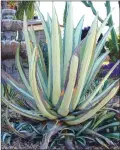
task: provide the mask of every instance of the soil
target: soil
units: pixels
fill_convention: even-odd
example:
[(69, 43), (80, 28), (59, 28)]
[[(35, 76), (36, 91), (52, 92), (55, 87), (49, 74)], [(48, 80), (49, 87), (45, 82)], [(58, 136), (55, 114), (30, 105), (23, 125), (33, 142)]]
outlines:
[[(40, 150), (40, 144), (41, 142), (32, 143), (30, 142), (24, 141), (19, 138), (16, 138), (11, 145), (8, 145), (3, 143), (1, 144), (2, 150), (17, 150), (15, 149), (19, 150), (17, 149), (24, 150), (29, 150), (27, 149), (32, 150)], [(82, 147), (81, 145), (77, 145), (76, 148), (76, 150), (105, 150), (105, 148), (100, 146), (101, 145), (88, 146)], [(53, 147), (52, 150), (67, 150), (67, 148), (63, 145), (57, 145)], [(117, 143), (117, 146), (110, 146), (109, 149), (112, 150), (120, 150), (119, 147), (120, 147), (120, 143)]]

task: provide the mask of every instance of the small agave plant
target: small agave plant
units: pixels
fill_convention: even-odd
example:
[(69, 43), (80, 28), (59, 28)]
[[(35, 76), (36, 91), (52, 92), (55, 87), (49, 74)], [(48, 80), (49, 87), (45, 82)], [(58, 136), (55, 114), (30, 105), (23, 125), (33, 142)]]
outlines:
[[(98, 16), (96, 16), (87, 35), (85, 39), (81, 40), (81, 35), (84, 18), (83, 16), (74, 30), (73, 23), (73, 19), (72, 4), (68, 2), (68, 10), (66, 22), (63, 39), (62, 40), (60, 27), (54, 5), (52, 7), (52, 20), (49, 15), (46, 22), (42, 14), (36, 5), (37, 10), (42, 22), (46, 37), (48, 49), (49, 68), (47, 76), (46, 67), (44, 61), (43, 54), (39, 45), (36, 41), (35, 35), (34, 31), (32, 27), (28, 31), (27, 24), (27, 19), (24, 13), (23, 31), (25, 38), (29, 67), (29, 77), (27, 78), (25, 74), (20, 61), (19, 48), (17, 49), (16, 54), (16, 62), (19, 73), (23, 84), (16, 82), (12, 77), (2, 70), (2, 80), (7, 84), (17, 93), (15, 97), (6, 96), (2, 96), (2, 101), (11, 109), (17, 113), (28, 118), (32, 120), (37, 120), (39, 123), (38, 130), (34, 130), (31, 134), (27, 134), (27, 129), (22, 132), (18, 131), (14, 126), (10, 126), (10, 122), (7, 120), (8, 124), (14, 133), (18, 135), (23, 138), (33, 137), (41, 131), (43, 138), (41, 149), (47, 149), (52, 136), (64, 130), (67, 136), (67, 141), (71, 142), (68, 132), (73, 126), (73, 129), (78, 127), (85, 131), (88, 126), (88, 122), (97, 116), (102, 111), (104, 106), (114, 97), (119, 88), (119, 79), (114, 81), (110, 83), (104, 89), (103, 87), (105, 83), (108, 79), (112, 72), (117, 66), (120, 63), (118, 62), (114, 65), (103, 79), (96, 84), (95, 83), (97, 75), (101, 67), (109, 52), (105, 52), (104, 54), (101, 54), (101, 51), (105, 43), (106, 39), (111, 31), (112, 27), (111, 26), (97, 45), (96, 42), (99, 37), (111, 14), (109, 14), (99, 28), (98, 25)], [(105, 140), (110, 144), (110, 141), (106, 136)], [(97, 138), (99, 144), (104, 142)], [(43, 133), (43, 129), (47, 128)], [(98, 136), (97, 132), (94, 136)], [(99, 138), (103, 138), (100, 135)], [(91, 133), (89, 130), (89, 134), (94, 132)]]

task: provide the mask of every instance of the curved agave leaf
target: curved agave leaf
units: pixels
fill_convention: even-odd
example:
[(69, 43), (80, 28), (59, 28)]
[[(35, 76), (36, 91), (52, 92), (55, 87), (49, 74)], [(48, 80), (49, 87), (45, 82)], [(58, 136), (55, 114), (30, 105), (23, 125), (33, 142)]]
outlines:
[(32, 26), (31, 25), (30, 32), (32, 39), (31, 38), (32, 42), (33, 44), (34, 42), (33, 46), (33, 50), (35, 46), (38, 48), (38, 52), (39, 58), (37, 64), (38, 62), (38, 67), (36, 68), (39, 68), (41, 70), (42, 74), (43, 75), (39, 78), (43, 78), (44, 79), (44, 83), (43, 81), (42, 84), (46, 84), (47, 86), (47, 77), (46, 68), (44, 60), (42, 51), (39, 44), (38, 44), (36, 39), (35, 32)]
[(37, 46), (40, 57), (41, 58), (37, 61), (40, 62), (42, 71), (43, 71), (44, 75), (44, 77), (46, 80), (47, 81), (46, 67), (44, 61), (43, 55), (40, 47), (36, 39), (35, 31), (34, 30), (32, 25), (29, 31), (31, 36), (32, 43), (34, 43), (32, 45), (34, 50), (35, 45), (36, 46)]
[(110, 75), (120, 62), (118, 61), (110, 70), (100, 83), (94, 91), (86, 101), (85, 103), (84, 101), (83, 105), (82, 103), (80, 109), (84, 109), (93, 99), (95, 96), (99, 91), (102, 87), (107, 79), (108, 79)]
[(120, 126), (120, 122), (118, 121), (119, 122), (114, 122), (103, 126), (96, 129), (95, 131), (98, 132), (104, 129), (115, 126)]
[(76, 28), (75, 27), (74, 36), (74, 50), (76, 48), (81, 40), (82, 29), (84, 20), (84, 15), (80, 20)]
[(102, 65), (102, 64), (109, 53), (110, 52), (105, 52), (103, 55), (99, 56), (100, 53), (104, 45), (107, 38), (110, 33), (111, 29), (112, 30), (112, 26), (111, 28), (109, 28), (107, 32), (105, 34), (101, 40), (98, 44), (95, 50), (95, 54), (93, 59), (95, 60), (93, 61), (91, 66), (88, 72), (88, 75), (87, 76), (85, 88), (83, 92), (83, 96), (86, 92), (86, 90), (90, 88), (91, 87), (89, 87), (95, 78), (100, 69)]
[(16, 60), (17, 68), (21, 77), (21, 79), (22, 79), (24, 84), (29, 92), (30, 93), (31, 93), (31, 89), (26, 77), (22, 68), (20, 61), (20, 53), (19, 55), (20, 51), (20, 45), (19, 45), (16, 51)]
[(98, 125), (99, 127), (99, 123), (100, 124), (105, 120), (113, 117), (114, 115), (115, 117), (115, 113), (113, 112), (109, 112), (109, 113), (105, 115), (98, 119), (98, 120), (94, 125), (92, 129), (95, 129)]
[(111, 31), (113, 27), (110, 27), (105, 34), (96, 47), (95, 51), (94, 60), (95, 61), (97, 59), (100, 54), (101, 50), (102, 50), (105, 43), (106, 42), (107, 38)]
[(105, 19), (103, 23), (101, 25), (98, 30), (97, 36), (97, 40), (99, 38), (100, 34), (101, 34), (103, 29), (107, 23), (112, 14), (112, 11), (114, 10), (112, 10)]
[(85, 127), (84, 125), (83, 128), (79, 131), (77, 131), (79, 132), (75, 135), (78, 136), (83, 132), (90, 126), (92, 121), (89, 121), (86, 125), (85, 123)]
[(100, 101), (102, 102), (99, 102), (99, 104), (90, 110), (85, 114), (84, 115), (80, 115), (76, 117), (70, 121), (66, 121), (67, 124), (74, 125), (79, 124), (87, 120), (92, 117), (92, 116), (96, 114), (96, 112), (98, 112), (101, 108), (107, 104), (107, 101), (108, 103), (110, 99), (111, 101), (111, 99), (117, 92), (119, 88), (119, 84), (117, 84), (109, 93), (105, 98)]
[(26, 47), (28, 57), (28, 61), (30, 65), (31, 54), (32, 52), (30, 44), (31, 44), (30, 41), (30, 40), (27, 28), (27, 18), (25, 13), (24, 11), (23, 24), (23, 30), (25, 38), (25, 42), (26, 44), (27, 42)]
[(73, 4), (69, 3), (68, 13), (66, 21), (65, 31), (64, 36), (64, 68), (63, 75), (64, 83), (66, 78), (67, 72), (67, 71), (69, 64), (70, 59), (72, 55), (73, 49), (73, 29), (74, 31), (73, 24), (73, 16), (72, 5)]
[(77, 137), (77, 142), (82, 145), (85, 146), (86, 146), (86, 139), (83, 137)]
[(52, 42), (51, 40), (52, 44), (52, 61), (53, 77), (53, 84), (52, 99), (52, 104), (55, 106), (58, 102), (61, 91), (61, 73), (60, 68), (61, 70), (60, 63), (60, 51), (61, 51), (60, 49), (61, 45), (60, 47), (61, 42), (60, 44), (59, 28), (58, 28), (59, 26), (56, 12), (54, 6), (53, 7), (52, 11), (53, 9), (52, 16), (53, 14), (52, 19), (52, 36), (51, 38)]
[(66, 116), (69, 112), (69, 108), (73, 92), (75, 84), (77, 72), (78, 66), (78, 57), (74, 55), (73, 54), (71, 61), (69, 74), (69, 78), (66, 90), (62, 100), (62, 102), (59, 109), (58, 108), (58, 113), (63, 116)]
[(90, 35), (89, 35), (87, 40), (84, 54), (83, 59), (81, 63), (81, 68), (80, 75), (77, 88), (76, 94), (73, 100), (73, 110), (75, 109), (78, 103), (82, 93), (82, 91), (84, 87), (85, 82), (87, 74), (89, 68), (93, 53), (94, 49), (94, 45), (96, 37), (97, 27), (97, 21), (98, 21), (97, 17), (96, 17), (89, 32), (90, 32)]
[(65, 127), (60, 131), (60, 136), (61, 134), (61, 133), (65, 133), (67, 130), (67, 133), (73, 133), (75, 136), (75, 131), (72, 129), (68, 127)]
[(63, 47), (63, 43), (62, 38), (61, 29), (59, 23), (58, 24), (59, 36), (60, 50), (60, 65), (61, 79), (61, 89), (63, 89), (64, 85), (63, 72), (63, 62), (64, 58)]
[(2, 132), (1, 137), (1, 141), (7, 144), (11, 144), (12, 136), (13, 135), (6, 132)]
[(38, 50), (38, 54), (39, 58), (37, 62), (37, 76), (39, 85), (42, 89), (44, 93), (45, 96), (48, 97), (48, 95), (47, 91), (48, 93), (47, 88), (47, 76), (46, 67), (44, 61), (43, 55), (40, 47), (38, 43), (37, 42), (34, 30), (32, 26), (31, 27), (29, 31), (31, 36), (32, 44), (32, 50), (33, 48), (33, 51), (36, 46)]
[[(36, 50), (38, 49), (34, 49), (33, 54), (31, 60), (30, 72), (29, 76), (32, 92), (34, 97), (38, 108), (39, 110), (44, 116), (49, 118), (50, 119), (55, 119), (56, 117), (50, 114), (46, 109), (43, 101), (45, 101), (42, 96), (42, 95), (43, 94), (41, 90), (41, 96), (38, 90), (38, 88), (36, 78), (36, 64), (37, 58), (36, 60), (37, 56), (36, 58), (37, 52)], [(45, 102), (49, 105), (47, 102), (47, 101)]]
[(92, 136), (102, 139), (108, 143), (110, 145), (114, 145), (114, 143), (108, 138), (90, 129), (86, 129), (86, 131), (85, 132), (90, 135), (94, 135)]
[(48, 47), (49, 62), (49, 67), (48, 82), (48, 98), (51, 98), (52, 94), (52, 75), (53, 77), (52, 72), (53, 72), (52, 67), (52, 57), (51, 42), (51, 37), (49, 29), (45, 20), (38, 7), (37, 6), (38, 5), (34, 5), (36, 6), (36, 9), (38, 13), (39, 17), (40, 16), (44, 30), (45, 34)]
[(31, 102), (35, 107), (36, 105), (36, 104), (32, 95), (31, 97), (31, 93), (30, 95), (26, 90), (24, 86), (16, 82), (8, 73), (3, 70), (2, 69), (2, 73), (1, 76), (2, 74), (2, 79), (7, 82), (10, 86), (24, 97), (26, 97), (24, 98)]
[[(111, 84), (109, 84), (109, 86), (98, 95), (91, 101), (87, 107), (89, 109), (92, 105), (92, 107), (99, 103), (104, 97), (105, 99), (105, 95), (106, 97), (107, 95), (110, 91), (116, 84), (117, 83), (119, 83), (119, 79), (115, 81)], [(80, 105), (78, 105), (77, 109), (79, 109), (80, 111), (81, 107), (81, 103)], [(90, 96), (86, 98), (83, 102), (88, 101), (86, 100), (90, 98), (90, 97)]]
[(87, 77), (84, 91), (83, 92), (83, 96), (85, 94), (88, 89), (89, 89), (91, 84), (94, 80), (100, 69), (104, 60), (105, 60), (109, 53), (110, 52), (106, 52), (98, 58), (92, 67), (89, 71)]
[(120, 140), (120, 133), (107, 133), (109, 134), (104, 134), (105, 137), (112, 139)]
[(104, 147), (108, 149), (109, 149), (107, 145), (106, 145), (104, 141), (99, 138), (95, 138), (98, 143)]
[(25, 135), (16, 130), (13, 126), (14, 125), (11, 125), (10, 121), (9, 123), (8, 114), (8, 108), (6, 108), (6, 117), (5, 115), (6, 119), (6, 123), (9, 129), (16, 135), (20, 136), (22, 138), (26, 138)]
[(37, 112), (30, 110), (26, 110), (21, 107), (16, 106), (18, 105), (13, 104), (4, 97), (3, 96), (2, 100), (7, 106), (17, 113), (18, 113), (23, 116), (33, 119), (40, 120), (41, 121), (45, 120), (42, 116), (41, 118), (41, 114)]
[(79, 136), (84, 138), (90, 140), (94, 142), (95, 141), (92, 137), (86, 136)]

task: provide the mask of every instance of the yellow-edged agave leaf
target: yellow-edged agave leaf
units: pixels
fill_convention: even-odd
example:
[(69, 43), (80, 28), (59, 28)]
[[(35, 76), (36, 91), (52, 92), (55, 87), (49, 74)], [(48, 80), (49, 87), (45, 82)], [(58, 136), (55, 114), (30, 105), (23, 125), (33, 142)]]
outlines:
[(63, 51), (62, 40), (62, 36), (61, 32), (60, 25), (58, 26), (59, 34), (60, 48), (60, 64), (61, 78), (61, 88), (62, 90), (64, 86), (63, 73), (63, 62), (64, 56)]
[(119, 84), (117, 84), (109, 93), (101, 102), (92, 109), (88, 111), (85, 115), (81, 115), (77, 116), (74, 120), (68, 121), (66, 121), (66, 123), (72, 125), (76, 125), (81, 123), (89, 119), (94, 115), (97, 113), (95, 112), (97, 112), (109, 102), (114, 96), (117, 92), (119, 88)]
[[(95, 60), (101, 58), (99, 56), (99, 55), (101, 51), (102, 50), (106, 40), (108, 36), (109, 35), (112, 28), (113, 27), (109, 28), (108, 30), (103, 37), (96, 47), (94, 56), (93, 60), (94, 59), (92, 64), (91, 65), (90, 70), (89, 68), (89, 72), (88, 75), (94, 66), (97, 60)], [(100, 58), (98, 58), (98, 57), (99, 57)], [(101, 63), (102, 63), (102, 62), (101, 61)]]
[(95, 54), (93, 60), (94, 58), (94, 60), (89, 69), (86, 81), (86, 83), (84, 91), (82, 95), (84, 95), (87, 89), (89, 89), (90, 84), (92, 83), (100, 69), (102, 65), (102, 63), (105, 59), (107, 57), (107, 53), (110, 53), (108, 52), (105, 53), (101, 56), (99, 56), (100, 53), (103, 47), (107, 37), (108, 37), (109, 34), (112, 28), (113, 27), (109, 28), (107, 32), (106, 32), (104, 36), (98, 44), (95, 50)]
[[(39, 85), (39, 86), (42, 90), (45, 96), (48, 98), (47, 89), (47, 87), (45, 83), (45, 80), (44, 80), (42, 72), (38, 66), (37, 67), (37, 77)], [(38, 64), (39, 64), (39, 63), (38, 62)]]
[(23, 26), (23, 30), (25, 38), (25, 43), (27, 43), (26, 46), (27, 53), (28, 57), (28, 61), (30, 65), (31, 55), (32, 52), (30, 44), (30, 40), (28, 32), (27, 28), (28, 30), (27, 25), (27, 18), (25, 12), (24, 13)]
[(59, 26), (56, 12), (54, 7), (53, 5), (52, 14), (52, 35), (51, 39), (52, 47), (52, 62), (53, 78), (53, 84), (52, 99), (52, 104), (55, 106), (58, 102), (60, 96), (61, 90), (61, 78), (60, 63), (60, 47), (61, 49), (60, 43), (61, 45), (60, 41), (59, 30)]
[(120, 62), (119, 60), (110, 70), (107, 74), (102, 80), (99, 85), (98, 85), (94, 91), (86, 101), (82, 104), (81, 105), (80, 109), (84, 109), (93, 99), (95, 96), (103, 86), (105, 82), (109, 77), (110, 75)]
[(87, 40), (85, 50), (83, 57), (83, 59), (81, 63), (80, 78), (79, 76), (78, 84), (75, 96), (73, 100), (72, 106), (74, 111), (74, 109), (75, 109), (78, 103), (83, 90), (86, 78), (89, 67), (93, 53), (94, 49), (94, 45), (96, 38), (97, 25), (98, 21), (98, 17), (96, 17), (93, 23), (89, 32), (90, 32), (90, 33)]
[(109, 148), (106, 144), (102, 139), (95, 137), (97, 138), (95, 138), (98, 143), (107, 149), (109, 149)]
[(78, 132), (76, 135), (78, 138), (79, 134), (80, 136), (82, 132), (83, 132), (88, 128), (89, 128), (92, 122), (93, 121), (90, 121), (86, 123), (84, 127), (80, 130)]
[(109, 35), (113, 27), (110, 27), (105, 34), (96, 47), (95, 51), (94, 60), (95, 61), (99, 55), (100, 55), (101, 51), (102, 50), (107, 38)]
[(37, 77), (39, 85), (42, 89), (44, 93), (44, 95), (48, 98), (47, 82), (47, 77), (46, 68), (44, 63), (42, 51), (39, 45), (38, 44), (38, 48), (36, 47), (38, 50), (38, 54), (37, 69)]
[(82, 30), (84, 19), (84, 15), (80, 20), (75, 30), (74, 35), (74, 49), (77, 47), (81, 39)]
[(41, 77), (43, 81), (44, 78), (43, 86), (44, 84), (44, 89), (46, 89), (46, 96), (47, 94), (47, 89), (45, 88), (44, 81), (47, 87), (47, 77), (46, 68), (43, 56), (43, 54), (40, 47), (39, 43), (37, 42), (35, 32), (32, 25), (31, 26), (29, 30), (30, 35), (31, 39), (32, 50), (33, 49), (34, 50), (35, 45), (38, 49), (39, 54), (38, 52), (39, 58), (37, 64), (38, 67), (36, 67), (40, 69), (42, 73), (42, 78), (41, 76), (40, 78), (38, 74), (38, 79), (39, 77), (41, 80)]
[(45, 65), (42, 51), (40, 47), (39, 43), (37, 43), (36, 36), (35, 37), (35, 32), (32, 26), (31, 27), (31, 31), (30, 29), (31, 35), (33, 38), (32, 40), (34, 44), (34, 47), (37, 46), (39, 54), (39, 58), (38, 62), (42, 63), (41, 64), (41, 68), (43, 72), (45, 80), (47, 80), (46, 66)]
[(99, 38), (100, 34), (101, 34), (103, 29), (106, 25), (107, 24), (110, 17), (111, 17), (113, 9), (112, 11), (111, 9), (111, 11), (105, 19), (104, 21), (99, 28), (98, 31), (97, 36), (97, 40)]
[(39, 44), (36, 39), (35, 31), (34, 30), (32, 25), (29, 31), (31, 36), (31, 40), (33, 44), (33, 50), (35, 46), (39, 49), (38, 50), (39, 54), (38, 52), (39, 58), (37, 64), (38, 64), (38, 68), (41, 70), (42, 74), (42, 78), (44, 78), (44, 82), (45, 82), (47, 86), (47, 77), (46, 68), (44, 60), (42, 51)]
[(16, 60), (17, 68), (19, 72), (21, 78), (24, 84), (29, 92), (30, 93), (31, 93), (31, 89), (27, 79), (23, 71), (20, 61), (20, 53), (19, 55), (20, 51), (20, 45), (19, 45), (16, 51)]
[(79, 53), (80, 63), (81, 65), (81, 61), (82, 62), (85, 51), (87, 39), (89, 34), (82, 40), (81, 45), (79, 49)]
[[(105, 98), (106, 95), (107, 97), (107, 95), (110, 91), (113, 87), (114, 89), (114, 86), (118, 83), (119, 83), (120, 80), (119, 79), (115, 81), (111, 84), (109, 84), (109, 86), (99, 94), (96, 96), (95, 97), (91, 102), (90, 104), (89, 102), (89, 106), (88, 104), (87, 109), (89, 109), (89, 107), (93, 106), (92, 107), (94, 106), (101, 101), (101, 99)], [(77, 105), (79, 106), (76, 108), (80, 110), (81, 109), (81, 105)], [(88, 96), (84, 101), (86, 101), (90, 98)]]
[(78, 56), (79, 60), (79, 64), (80, 66), (84, 55), (86, 45), (87, 39), (89, 35), (88, 33), (87, 36), (81, 41), (79, 41), (79, 43), (75, 49), (73, 53), (74, 56), (74, 54)]
[(15, 90), (20, 94), (26, 99), (29, 101), (30, 101), (34, 104), (32, 105), (36, 105), (34, 101), (34, 99), (32, 95), (30, 94), (32, 93), (29, 93), (26, 91), (24, 86), (19, 83), (16, 82), (8, 73), (3, 70), (0, 72), (2, 72), (1, 75), (3, 80), (8, 83), (11, 87), (11, 88)]
[[(43, 57), (43, 53), (42, 53), (41, 47), (39, 45), (37, 47), (38, 47), (38, 53), (39, 53), (38, 55), (39, 55), (39, 60), (38, 60), (38, 63), (40, 63), (40, 66), (39, 67), (42, 71), (43, 72), (44, 80), (46, 80), (46, 82), (47, 82), (47, 72), (46, 72), (46, 66), (45, 66), (44, 57)], [(46, 84), (47, 84), (47, 83)]]
[[(42, 101), (39, 91), (38, 92), (38, 88), (36, 78), (36, 66), (37, 58), (36, 54), (37, 56), (37, 51), (36, 50), (38, 49), (34, 49), (31, 60), (30, 70), (30, 74), (29, 75), (30, 81), (32, 92), (38, 108), (41, 113), (46, 117), (50, 119), (56, 119), (56, 117), (50, 114), (46, 109), (44, 104), (43, 103), (44, 98)], [(42, 90), (41, 93), (42, 95)]]
[(43, 15), (42, 14), (37, 6), (38, 5), (35, 5), (38, 13), (38, 16), (40, 16), (40, 20), (41, 19), (45, 34), (46, 38), (46, 40), (48, 48), (49, 63), (49, 67), (48, 80), (48, 97), (51, 98), (52, 94), (52, 71), (53, 73), (52, 66), (52, 57), (51, 42), (51, 35), (48, 27)]
[(75, 116), (73, 115), (69, 115), (67, 116), (62, 120), (70, 120), (75, 118)]
[(69, 108), (72, 97), (73, 92), (75, 84), (77, 72), (78, 66), (78, 57), (74, 55), (73, 54), (70, 65), (69, 77), (67, 86), (63, 99), (59, 109), (58, 112), (60, 115), (65, 116), (69, 113)]
[(100, 119), (99, 117), (97, 121), (92, 128), (93, 129), (97, 128), (98, 125), (99, 127), (99, 124), (103, 123), (101, 122), (107, 119), (112, 118), (115, 116), (115, 112), (110, 112), (106, 114), (102, 114), (100, 117)]
[[(37, 71), (38, 69), (37, 74), (38, 82), (43, 91), (47, 98), (47, 78), (46, 69), (43, 57), (43, 55), (40, 48), (39, 44), (37, 43), (35, 33), (33, 28), (31, 25), (31, 29), (30, 27), (29, 31), (31, 38), (31, 46), (34, 51), (34, 47), (37, 46), (37, 47), (39, 51), (38, 50), (39, 54), (38, 52), (39, 58), (39, 59), (37, 63)], [(29, 64), (30, 66), (30, 63)]]
[(35, 87), (37, 89), (32, 90), (34, 98), (36, 98), (37, 97), (38, 99), (38, 95), (40, 97), (39, 93), (41, 93), (41, 96), (43, 91), (40, 89), (39, 91), (37, 86), (36, 75), (35, 77), (36, 73), (35, 75), (36, 70), (36, 66), (37, 60), (36, 60), (38, 56), (36, 55), (38, 55), (38, 51), (37, 50), (39, 49), (35, 48), (33, 52), (33, 57), (32, 55), (30, 70), (31, 70), (29, 74), (29, 78), (31, 82), (29, 83), (31, 83), (31, 87)]
[(38, 82), (43, 91), (45, 96), (48, 97), (47, 84), (47, 76), (46, 69), (43, 56), (41, 49), (38, 43), (37, 44), (35, 33), (33, 28), (31, 25), (31, 29), (30, 27), (29, 32), (31, 37), (32, 49), (34, 50), (35, 45), (36, 46), (38, 50), (38, 54), (39, 58), (37, 62), (37, 71), (38, 69), (37, 74)]
[(27, 110), (17, 105), (13, 104), (8, 100), (4, 97), (2, 97), (2, 101), (10, 108), (16, 112), (24, 116), (29, 118), (38, 120), (43, 121), (46, 119), (42, 117), (41, 118), (41, 114), (37, 112), (31, 110)]
[(91, 103), (94, 104), (96, 104), (99, 100), (100, 99), (104, 98), (106, 95), (107, 97), (107, 95), (110, 91), (113, 87), (114, 89), (114, 86), (118, 83), (120, 83), (120, 79), (119, 79), (115, 81), (111, 84), (103, 91), (93, 99)]
[(108, 56), (109, 52), (106, 52), (99, 57), (98, 58), (95, 62), (92, 67), (89, 71), (87, 76), (85, 88), (86, 89), (85, 92), (88, 88), (89, 90), (89, 87), (94, 80), (102, 65), (107, 56)]
[(72, 4), (70, 3), (69, 5), (68, 12), (66, 20), (65, 32), (64, 39), (64, 70), (63, 75), (64, 83), (66, 78), (67, 72), (67, 71), (69, 64), (70, 59), (72, 55), (73, 47), (73, 33), (74, 29), (73, 24), (73, 15)]

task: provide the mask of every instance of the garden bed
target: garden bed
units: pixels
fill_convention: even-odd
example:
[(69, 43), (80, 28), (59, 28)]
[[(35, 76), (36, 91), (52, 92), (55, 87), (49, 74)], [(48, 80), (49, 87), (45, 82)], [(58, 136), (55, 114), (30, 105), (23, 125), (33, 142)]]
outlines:
[[(2, 150), (9, 150), (7, 149), (12, 150), (16, 149), (25, 150), (29, 149), (32, 150), (39, 150), (40, 148), (40, 142), (32, 143), (33, 142), (28, 142), (24, 140), (19, 139), (21, 138), (16, 138), (11, 145), (3, 144), (2, 142)], [(105, 148), (100, 146), (101, 145), (96, 145), (83, 147), (79, 145), (77, 145), (76, 148), (76, 150), (78, 149), (79, 150), (105, 150)], [(109, 149), (112, 150), (119, 150), (120, 143), (118, 142), (116, 142), (116, 145), (118, 146), (109, 146)], [(62, 145), (60, 146), (61, 145), (57, 145), (52, 148), (53, 149), (62, 150), (66, 150), (66, 147)]]
[[(9, 150), (7, 149), (12, 150), (17, 149), (26, 150), (28, 149), (32, 150), (36, 150), (40, 149), (41, 141), (37, 140), (36, 142), (36, 140), (30, 141), (21, 139), (20, 137), (17, 137), (12, 140), (11, 144), (6, 144), (2, 142), (1, 146), (2, 150)], [(88, 143), (87, 146), (84, 147), (80, 145), (76, 145), (76, 149), (85, 150), (104, 150), (105, 148), (100, 146), (98, 143), (98, 145), (93, 143)], [(6, 107), (3, 103), (2, 110), (2, 131), (7, 131), (8, 129), (6, 124), (5, 123), (5, 107)], [(111, 100), (108, 104), (109, 107), (119, 107), (119, 104), (120, 96), (115, 96), (114, 99)], [(9, 115), (10, 117), (11, 118), (17, 120), (17, 119), (20, 120), (21, 118), (19, 114), (17, 114), (12, 111), (11, 111)], [(119, 150), (120, 143), (119, 141), (115, 141), (115, 146), (109, 146), (109, 149), (112, 150)], [(67, 149), (64, 145), (60, 144), (62, 145), (57, 145), (53, 146), (52, 150), (53, 149), (61, 150), (65, 150)]]

